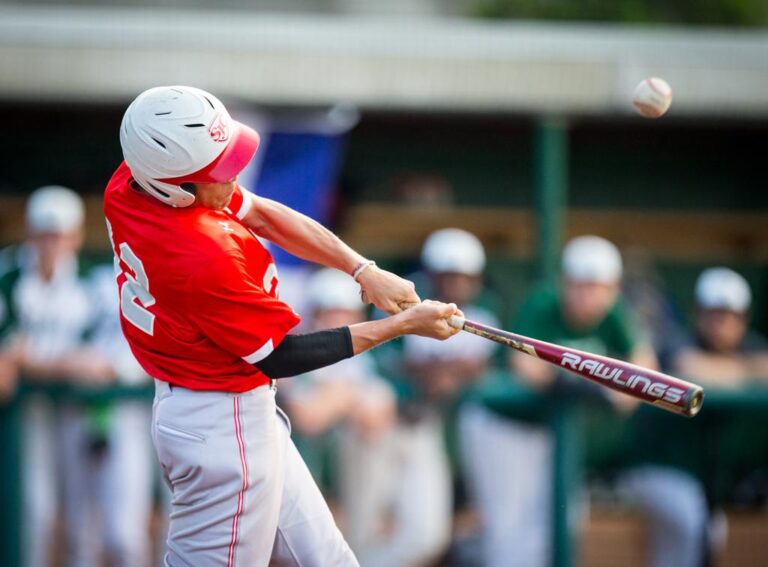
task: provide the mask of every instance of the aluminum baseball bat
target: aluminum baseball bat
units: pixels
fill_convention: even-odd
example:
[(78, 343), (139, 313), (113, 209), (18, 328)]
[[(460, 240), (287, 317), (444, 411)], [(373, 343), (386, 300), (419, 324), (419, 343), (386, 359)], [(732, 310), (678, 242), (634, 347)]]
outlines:
[(701, 410), (704, 394), (703, 389), (699, 386), (665, 374), (615, 359), (564, 347), (495, 328), (453, 315), (449, 320), (449, 324), (456, 328), (496, 342), (548, 362), (601, 385), (636, 398), (668, 411), (689, 417), (695, 416)]

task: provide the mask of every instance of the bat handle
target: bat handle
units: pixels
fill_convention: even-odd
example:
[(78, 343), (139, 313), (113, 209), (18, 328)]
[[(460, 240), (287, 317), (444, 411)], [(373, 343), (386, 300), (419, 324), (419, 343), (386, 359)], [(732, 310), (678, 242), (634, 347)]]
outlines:
[[(455, 315), (453, 315), (448, 318), (448, 324), (452, 327), (461, 330), (464, 328), (465, 318)], [(413, 303), (399, 303), (398, 305), (403, 311), (417, 304)]]

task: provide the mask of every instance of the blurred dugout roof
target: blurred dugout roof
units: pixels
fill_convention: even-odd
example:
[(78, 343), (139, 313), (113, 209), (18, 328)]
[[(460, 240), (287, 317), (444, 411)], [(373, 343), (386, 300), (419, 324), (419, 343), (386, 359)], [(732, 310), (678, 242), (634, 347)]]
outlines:
[(16, 0), (15, 4), (102, 6), (106, 5), (136, 8), (155, 7), (169, 7), (185, 9), (194, 8), (222, 10), (238, 10), (330, 14), (363, 14), (370, 15), (393, 14), (416, 16), (461, 15), (472, 11), (477, 4), (477, 0), (299, 0), (115, 0)]
[[(125, 8), (1, 5), (0, 14), (0, 99), (18, 101), (126, 102), (143, 89), (158, 84), (191, 84), (209, 89), (224, 97), (235, 97), (264, 104), (309, 105), (348, 101), (367, 109), (395, 109), (603, 115), (631, 113), (629, 101), (635, 83), (651, 74), (668, 79), (676, 93), (671, 113), (682, 116), (768, 117), (768, 34), (757, 32), (733, 32), (720, 29), (642, 28), (607, 25), (560, 25), (525, 23), (496, 23), (443, 18), (397, 18), (332, 12), (310, 14)], [(303, 3), (295, 0), (289, 4), (301, 8)]]

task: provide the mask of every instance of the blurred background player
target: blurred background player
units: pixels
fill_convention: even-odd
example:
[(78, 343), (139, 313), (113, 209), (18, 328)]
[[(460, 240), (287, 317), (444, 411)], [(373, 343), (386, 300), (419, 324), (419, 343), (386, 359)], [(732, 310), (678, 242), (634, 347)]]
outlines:
[[(375, 361), (369, 352), (283, 382), (279, 391), (284, 409), (291, 419), (294, 439), (319, 484), (330, 477), (338, 479), (330, 488), (340, 499), (343, 526), (346, 539), (357, 554), (363, 554), (378, 538), (387, 515), (389, 503), (375, 487), (392, 480), (391, 445), (396, 408), (393, 388), (377, 373)], [(311, 275), (305, 289), (306, 306), (309, 311), (310, 331), (348, 326), (366, 320), (365, 307), (360, 298), (360, 287), (345, 274), (333, 269), (322, 269)]]
[[(460, 333), (439, 346), (431, 344), (420, 337), (405, 337), (402, 344), (402, 352), (397, 355), (396, 386), (399, 396), (399, 419), (393, 439), (391, 460), (395, 468), (389, 480), (382, 474), (380, 486), (368, 485), (368, 490), (379, 490), (388, 496), (393, 511), (392, 530), (367, 552), (359, 554), (363, 566), (407, 566), (428, 564), (441, 556), (447, 549), (451, 539), (453, 504), (452, 470), (446, 448), (445, 430), (447, 413), (457, 401), (462, 390), (484, 373), (495, 348), (493, 343), (465, 333)], [(475, 303), (483, 290), (482, 275), (486, 260), (484, 249), (478, 238), (466, 231), (452, 228), (435, 231), (426, 239), (421, 252), (422, 273), (413, 277), (424, 296), (455, 303), (471, 319), (492, 325), (497, 324), (496, 317)]]
[[(147, 524), (151, 500), (150, 437), (130, 414), (147, 413), (146, 404), (124, 403), (113, 414), (107, 406), (70, 400), (53, 405), (44, 392), (29, 394), (24, 405), (22, 451), (24, 565), (48, 567), (53, 562), (52, 547), (59, 502), (63, 503), (65, 565), (88, 566), (97, 564), (102, 540), (111, 565), (147, 565)], [(0, 279), (5, 315), (3, 324), (22, 383), (33, 392), (38, 387), (75, 384), (92, 387), (111, 383), (116, 377), (146, 379), (136, 372), (135, 364), (120, 331), (115, 298), (116, 290), (112, 265), (88, 271), (78, 257), (85, 211), (79, 195), (68, 188), (52, 186), (40, 188), (29, 197), (27, 212), (28, 240), (20, 246), (5, 251), (5, 272)]]
[[(81, 381), (100, 382), (110, 376), (109, 366), (102, 358), (82, 356), (83, 341), (93, 320), (87, 284), (77, 256), (81, 245), (84, 208), (80, 197), (70, 189), (51, 185), (34, 191), (28, 200), (26, 215), (28, 238), (19, 248), (5, 253), (11, 259), (1, 285), (7, 308), (6, 321), (13, 334), (13, 349), (21, 378), (27, 384)], [(30, 395), (23, 405), (22, 474), (24, 480), (23, 505), (23, 548), (25, 565), (46, 567), (51, 564), (51, 552), (59, 500), (64, 501), (65, 549), (69, 565), (87, 564), (91, 529), (84, 520), (82, 496), (87, 486), (81, 459), (85, 418), (84, 409), (73, 402), (54, 407), (44, 395)]]
[[(539, 417), (528, 416), (505, 405), (503, 390), (479, 394), (479, 402), (469, 403), (462, 411), (460, 418), (461, 443), (469, 488), (474, 496), (481, 521), (484, 565), (491, 567), (516, 565), (530, 567), (545, 567), (551, 560), (552, 459), (553, 455), (552, 434)], [(547, 286), (534, 290), (524, 303), (512, 328), (522, 334), (573, 348), (624, 359), (646, 366), (654, 366), (654, 358), (648, 346), (640, 338), (631, 318), (619, 296), (622, 271), (621, 255), (613, 244), (597, 236), (583, 236), (571, 240), (564, 248), (562, 258), (562, 281), (559, 289)], [(635, 402), (621, 395), (579, 379), (525, 354), (514, 352), (510, 358), (511, 376), (507, 388), (513, 387), (516, 382), (555, 399), (579, 400), (631, 409)]]
[[(143, 567), (151, 563), (148, 525), (151, 513), (155, 483), (160, 477), (154, 463), (150, 431), (151, 407), (145, 400), (133, 398), (118, 399), (98, 404), (94, 411), (102, 432), (103, 451), (101, 456), (89, 469), (90, 492), (84, 499), (90, 506), (91, 515), (92, 541), (97, 542), (97, 551), (104, 551), (107, 564), (122, 567)], [(133, 356), (120, 328), (119, 308), (114, 268), (111, 263), (98, 266), (91, 270), (89, 281), (90, 296), (94, 310), (94, 320), (88, 343), (89, 352), (108, 361), (111, 375), (116, 385), (139, 387), (148, 383), (150, 379)], [(168, 495), (163, 484), (160, 488), (167, 506)], [(161, 521), (158, 529), (163, 533), (165, 526)]]
[(751, 291), (747, 282), (741, 275), (726, 267), (709, 268), (701, 274), (696, 283), (695, 296), (697, 307), (693, 342), (681, 348), (674, 358), (673, 368), (679, 375), (693, 379), (704, 385), (728, 387), (740, 386), (751, 380), (768, 378), (768, 343), (765, 338), (749, 328), (751, 300)]
[[(667, 416), (643, 407), (635, 417), (632, 438), (628, 444), (635, 448), (629, 459), (637, 465), (619, 478), (620, 492), (647, 517), (651, 535), (650, 564), (654, 567), (700, 567), (723, 542), (724, 533), (720, 530), (722, 515), (708, 511), (718, 498), (713, 494), (707, 467), (699, 458), (700, 448), (708, 444), (716, 446), (718, 442), (709, 435), (705, 423), (671, 420)], [(689, 340), (674, 346), (667, 371), (712, 389), (743, 390), (749, 383), (768, 379), (768, 341), (748, 327), (752, 293), (745, 279), (726, 267), (706, 269), (698, 278), (695, 288), (696, 313), (693, 332)], [(717, 436), (733, 436), (733, 423), (738, 420), (731, 419), (719, 423)]]

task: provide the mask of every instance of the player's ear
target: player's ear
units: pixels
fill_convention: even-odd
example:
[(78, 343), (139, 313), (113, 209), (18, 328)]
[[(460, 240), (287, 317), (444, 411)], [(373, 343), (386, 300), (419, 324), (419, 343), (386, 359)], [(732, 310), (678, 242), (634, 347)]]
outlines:
[(183, 190), (188, 192), (193, 195), (197, 194), (196, 193), (196, 188), (195, 184), (191, 183), (183, 183), (180, 185)]

